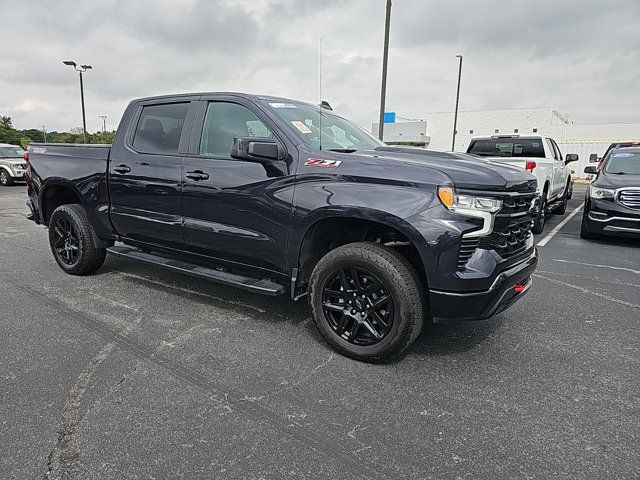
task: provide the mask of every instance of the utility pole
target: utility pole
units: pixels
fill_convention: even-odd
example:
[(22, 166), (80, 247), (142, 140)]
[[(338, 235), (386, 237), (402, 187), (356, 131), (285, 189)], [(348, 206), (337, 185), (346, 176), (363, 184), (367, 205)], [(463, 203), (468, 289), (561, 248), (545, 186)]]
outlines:
[(106, 130), (106, 121), (107, 115), (98, 115), (102, 120), (103, 121), (102, 136), (103, 143), (105, 142)]
[(379, 139), (383, 142), (384, 120), (385, 105), (386, 93), (387, 71), (388, 57), (389, 37), (390, 23), (391, 7), (392, 3), (391, 0), (387, 0), (386, 5), (385, 35), (384, 38), (383, 61), (382, 75), (381, 96), (379, 123)]
[(79, 72), (80, 85), (81, 99), (82, 108), (83, 126), (83, 131), (84, 143), (87, 143), (86, 120), (85, 109), (84, 97), (83, 84), (83, 73), (90, 69), (92, 69), (92, 65), (82, 65), (78, 66), (75, 61), (63, 61), (64, 65), (73, 66), (74, 69)]
[(47, 141), (45, 125), (42, 125), (42, 129), (44, 137), (44, 142), (47, 143)]
[(462, 55), (456, 55), (456, 58), (459, 58), (459, 66), (457, 88), (456, 101), (454, 117), (454, 122), (452, 140), (452, 152), (455, 151), (455, 139), (457, 131), (457, 122), (459, 102), (460, 91), (461, 77), (461, 73), (463, 57)]

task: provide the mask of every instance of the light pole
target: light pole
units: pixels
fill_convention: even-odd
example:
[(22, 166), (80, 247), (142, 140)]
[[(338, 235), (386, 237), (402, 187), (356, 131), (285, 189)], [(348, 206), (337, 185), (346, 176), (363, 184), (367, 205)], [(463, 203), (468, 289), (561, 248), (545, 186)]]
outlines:
[(456, 58), (459, 58), (459, 64), (458, 79), (457, 88), (456, 101), (454, 117), (454, 121), (452, 141), (452, 152), (455, 151), (455, 141), (457, 126), (458, 109), (459, 103), (460, 88), (461, 78), (461, 73), (463, 57), (462, 55), (456, 55)]
[(42, 129), (44, 137), (44, 142), (47, 143), (46, 130), (45, 125), (42, 125)]
[(103, 122), (102, 137), (104, 143), (106, 132), (106, 121), (107, 115), (98, 115), (102, 120)]
[(81, 101), (82, 106), (83, 128), (84, 143), (87, 143), (86, 120), (85, 111), (84, 97), (83, 86), (83, 73), (90, 69), (92, 69), (92, 65), (82, 65), (78, 66), (75, 61), (63, 61), (64, 65), (72, 66), (75, 70), (79, 72), (80, 83)]
[(386, 92), (387, 70), (388, 57), (389, 37), (391, 7), (392, 3), (391, 0), (387, 0), (386, 7), (385, 34), (384, 38), (383, 61), (381, 95), (381, 99), (379, 121), (379, 139), (383, 142), (384, 119), (385, 103)]

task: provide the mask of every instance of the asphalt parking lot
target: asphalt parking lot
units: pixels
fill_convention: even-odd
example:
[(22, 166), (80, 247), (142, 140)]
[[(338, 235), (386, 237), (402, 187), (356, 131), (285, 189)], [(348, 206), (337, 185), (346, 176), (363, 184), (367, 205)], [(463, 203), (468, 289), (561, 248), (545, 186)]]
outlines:
[[(416, 478), (459, 479), (640, 478), (640, 245), (632, 240), (583, 241), (579, 238), (580, 212), (540, 249), (541, 260), (531, 292), (514, 307), (486, 322), (437, 324), (427, 328), (405, 356), (387, 365), (367, 365), (336, 355), (317, 334), (305, 301), (292, 304), (285, 298), (265, 298), (113, 257), (94, 276), (74, 277), (62, 273), (51, 256), (45, 230), (25, 219), (24, 186), (0, 188), (0, 434), (2, 479), (53, 478), (119, 479), (128, 478), (251, 478)], [(577, 186), (567, 214), (582, 203), (584, 187)], [(554, 215), (539, 241), (564, 219)]]

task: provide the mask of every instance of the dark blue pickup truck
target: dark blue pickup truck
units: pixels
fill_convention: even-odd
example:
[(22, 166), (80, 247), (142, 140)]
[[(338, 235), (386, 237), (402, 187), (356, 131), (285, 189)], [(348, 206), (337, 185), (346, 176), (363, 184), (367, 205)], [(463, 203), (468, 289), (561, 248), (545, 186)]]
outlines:
[(137, 99), (127, 106), (113, 145), (32, 144), (29, 148), (27, 178), (31, 219), (47, 226), (54, 259), (68, 274), (83, 275), (100, 268), (108, 252), (267, 295), (289, 294), (293, 300), (307, 295), (318, 329), (332, 346), (348, 356), (369, 361), (384, 360), (402, 351), (416, 339), (424, 323), (438, 318), (470, 320), (487, 318), (507, 308), (528, 291), (538, 256), (530, 230), (536, 197), (536, 178), (520, 169), (458, 154), (386, 146), (354, 123), (335, 114), (326, 103), (321, 106), (280, 98), (232, 93), (200, 93)]

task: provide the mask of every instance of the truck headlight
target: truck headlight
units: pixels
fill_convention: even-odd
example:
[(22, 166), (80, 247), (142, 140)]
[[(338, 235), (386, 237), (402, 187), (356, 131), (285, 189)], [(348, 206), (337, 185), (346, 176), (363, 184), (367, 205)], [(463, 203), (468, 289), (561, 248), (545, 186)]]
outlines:
[(453, 188), (449, 187), (438, 187), (438, 197), (444, 206), (451, 211), (467, 211), (471, 210), (492, 213), (499, 211), (502, 207), (502, 199), (487, 197), (481, 197), (463, 194), (456, 194)]
[(596, 199), (614, 199), (615, 190), (611, 189), (602, 188), (593, 186), (589, 186), (589, 197)]

